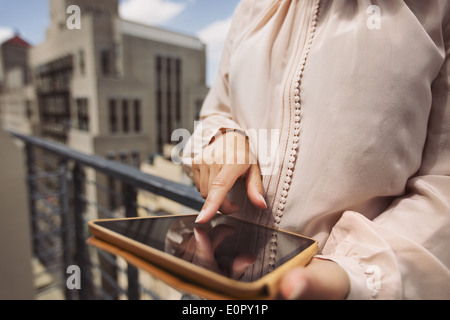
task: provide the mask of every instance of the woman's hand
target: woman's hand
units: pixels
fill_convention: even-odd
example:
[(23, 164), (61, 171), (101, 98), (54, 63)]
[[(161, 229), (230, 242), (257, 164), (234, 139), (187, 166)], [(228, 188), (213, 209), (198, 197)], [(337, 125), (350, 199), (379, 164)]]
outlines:
[(194, 181), (203, 198), (206, 200), (202, 209), (197, 218), (196, 222), (200, 223), (204, 223), (210, 220), (219, 210), (225, 214), (230, 214), (239, 210), (238, 206), (227, 199), (227, 194), (236, 182), (238, 178), (245, 177), (246, 186), (249, 199), (254, 205), (262, 209), (266, 208), (266, 203), (263, 196), (263, 190), (259, 166), (257, 165), (255, 157), (251, 154), (247, 137), (240, 133), (231, 131), (220, 135), (200, 154), (193, 161), (193, 169)]
[(216, 251), (223, 241), (234, 234), (234, 229), (229, 226), (223, 225), (217, 225), (208, 232), (200, 227), (195, 227), (192, 234), (187, 235), (179, 245), (174, 254), (175, 256), (207, 269), (234, 279), (238, 279), (244, 274), (248, 267), (256, 261), (256, 256), (249, 253), (241, 253), (235, 256), (230, 255), (227, 263), (221, 262), (220, 267), (216, 260), (215, 255)]
[(346, 272), (339, 265), (332, 261), (315, 258), (306, 267), (291, 269), (282, 279), (280, 286), (280, 290), (282, 298), (289, 299), (334, 300), (345, 299), (350, 289), (350, 283)]

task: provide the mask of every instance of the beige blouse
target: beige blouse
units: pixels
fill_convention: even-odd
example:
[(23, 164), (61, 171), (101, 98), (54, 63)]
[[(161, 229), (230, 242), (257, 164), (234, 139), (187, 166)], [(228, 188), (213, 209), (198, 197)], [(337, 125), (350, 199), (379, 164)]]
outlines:
[(261, 167), (265, 196), (268, 206), (266, 210), (254, 209), (246, 198), (242, 183), (238, 182), (228, 196), (242, 207), (239, 215), (249, 220), (306, 235), (319, 241), (321, 257), (336, 261), (347, 271), (351, 282), (350, 299), (450, 299), (450, 65), (447, 59), (450, 42), (450, 0), (381, 1), (371, 7), (371, 1), (265, 0), (243, 0), (237, 9), (224, 51), (218, 76), (203, 105), (200, 122), (185, 149), (185, 165), (189, 168), (189, 159), (200, 151), (219, 128), (238, 128), (247, 132)]

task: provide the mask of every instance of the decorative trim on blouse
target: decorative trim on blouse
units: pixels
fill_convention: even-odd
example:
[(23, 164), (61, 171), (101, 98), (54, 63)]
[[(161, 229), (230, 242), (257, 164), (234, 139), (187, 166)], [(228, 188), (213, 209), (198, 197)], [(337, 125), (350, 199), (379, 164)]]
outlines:
[[(305, 53), (301, 61), (299, 72), (295, 79), (293, 92), (294, 94), (294, 133), (289, 151), (288, 158), (287, 170), (283, 180), (282, 181), (282, 189), (280, 198), (275, 209), (276, 214), (274, 218), (274, 226), (277, 230), (283, 215), (291, 182), (297, 154), (299, 148), (301, 113), (302, 115), (301, 104), (300, 89), (303, 73), (315, 34), (319, 9), (319, 0), (313, 10), (313, 14), (311, 26), (309, 32), (309, 37), (305, 49)], [(269, 272), (273, 270), (276, 262), (277, 240), (277, 233), (275, 230), (272, 235), (269, 257)]]

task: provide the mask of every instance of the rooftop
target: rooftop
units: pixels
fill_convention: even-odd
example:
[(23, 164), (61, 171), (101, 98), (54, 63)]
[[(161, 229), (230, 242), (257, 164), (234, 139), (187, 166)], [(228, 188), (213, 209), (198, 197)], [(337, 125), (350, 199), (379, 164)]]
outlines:
[(3, 42), (2, 46), (6, 46), (4, 45), (11, 46), (22, 47), (27, 48), (31, 47), (31, 45), (17, 34), (16, 34), (11, 38)]
[(133, 22), (126, 20), (120, 19), (120, 26), (122, 34), (159, 42), (188, 48), (196, 50), (202, 50), (204, 47), (204, 45), (199, 38), (181, 33), (169, 30), (156, 27)]

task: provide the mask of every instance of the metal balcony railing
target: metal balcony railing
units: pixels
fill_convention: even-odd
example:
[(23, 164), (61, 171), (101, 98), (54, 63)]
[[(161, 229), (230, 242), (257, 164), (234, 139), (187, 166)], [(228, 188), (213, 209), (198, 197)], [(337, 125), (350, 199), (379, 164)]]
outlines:
[[(195, 188), (147, 174), (134, 167), (97, 156), (80, 153), (64, 145), (33, 136), (29, 136), (14, 132), (8, 132), (14, 137), (23, 141), (26, 158), (27, 183), (34, 257), (42, 267), (42, 271), (51, 279), (51, 286), (63, 293), (64, 299), (160, 299), (160, 294), (148, 279), (143, 276), (141, 271), (112, 255), (87, 245), (86, 241), (88, 237), (87, 221), (94, 219), (117, 217), (135, 217), (139, 215), (154, 215), (161, 214), (141, 205), (137, 198), (139, 194), (150, 194), (167, 198), (187, 208), (199, 210), (203, 204), (203, 200)], [(79, 266), (81, 289), (74, 289), (67, 285), (67, 267)], [(37, 288), (37, 295), (40, 290), (48, 290), (48, 284), (44, 289)]]

